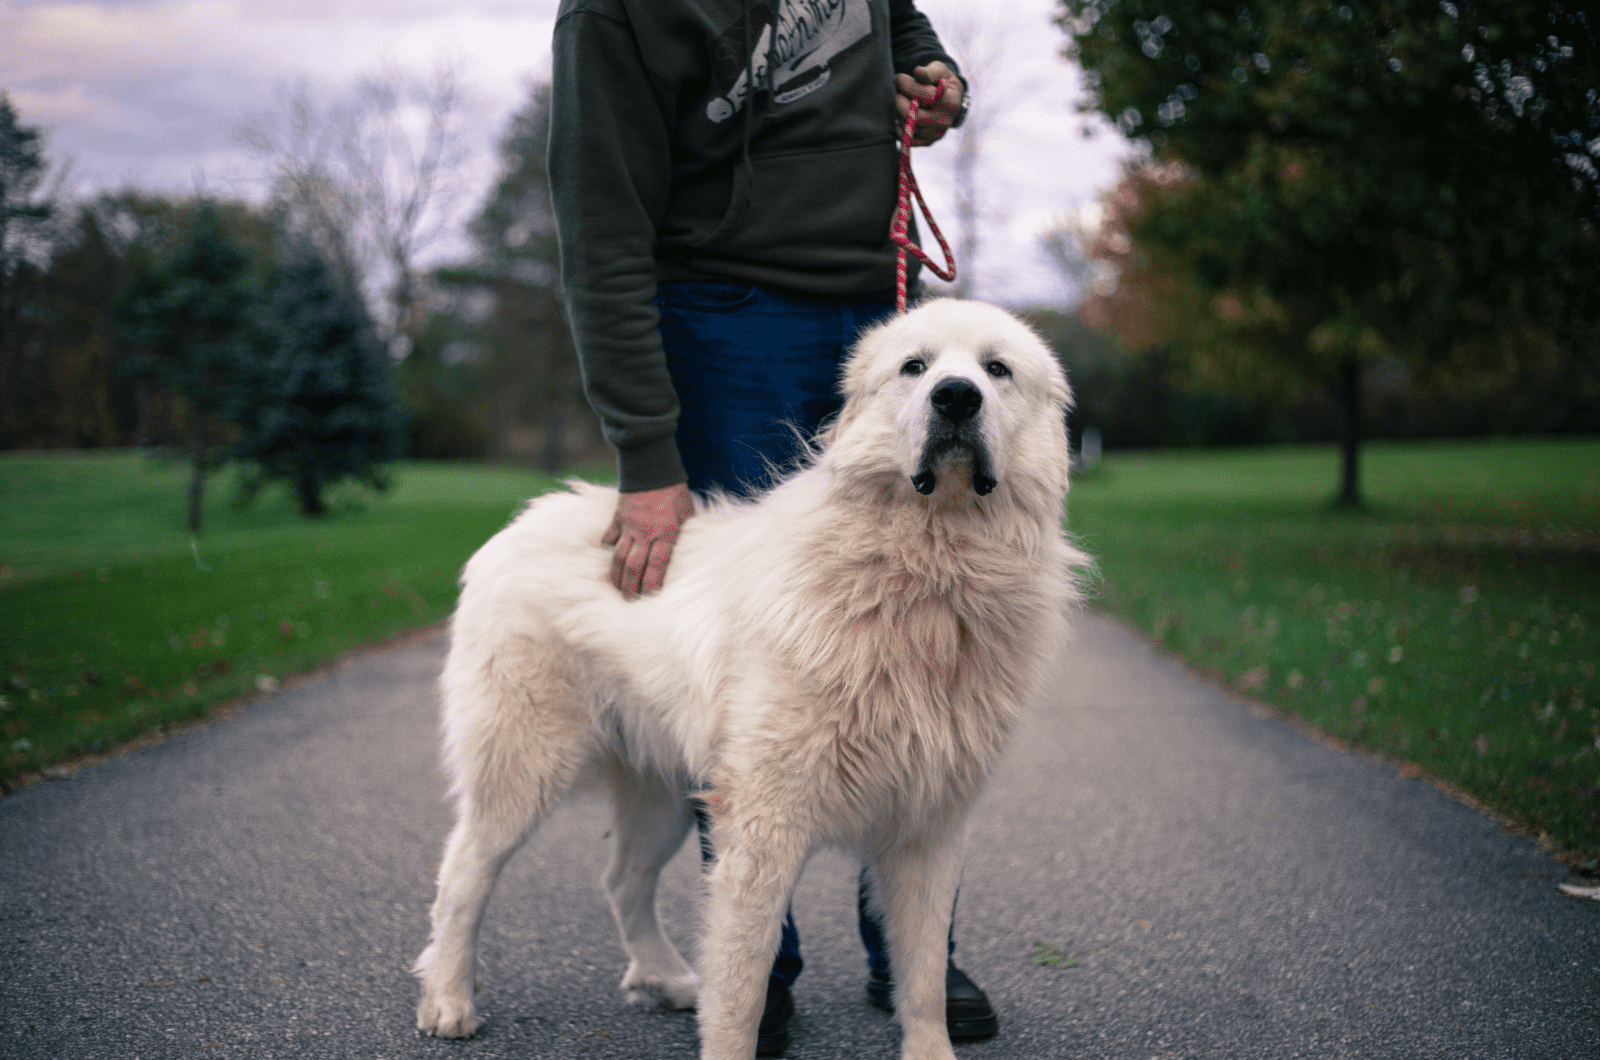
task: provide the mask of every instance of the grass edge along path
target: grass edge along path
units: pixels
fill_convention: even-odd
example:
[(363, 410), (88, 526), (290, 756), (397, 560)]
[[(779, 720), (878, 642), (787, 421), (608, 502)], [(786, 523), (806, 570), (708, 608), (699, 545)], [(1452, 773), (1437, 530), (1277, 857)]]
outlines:
[(395, 633), (302, 669), (289, 672), (266, 689), (259, 687), (230, 699), (209, 700), (200, 705), (199, 713), (185, 720), (168, 721), (119, 743), (111, 743), (103, 750), (70, 753), (50, 765), (0, 778), (0, 797), (46, 781), (72, 779), (77, 771), (162, 743), (169, 739), (225, 720), (241, 708), (316, 680), (325, 675), (340, 670), (363, 656), (409, 647), (443, 635), (449, 626), (445, 620)]
[(1094, 603), (1231, 692), (1297, 719), (1331, 739), (1438, 777), (1566, 850), (1580, 864), (1600, 854), (1600, 688), (1595, 679), (1600, 591), (1600, 440), (1538, 440), (1372, 445), (1367, 459), (1368, 511), (1332, 512), (1326, 501), (1336, 469), (1332, 449), (1311, 447), (1112, 455), (1101, 474), (1076, 482), (1069, 503), (1069, 526), (1100, 566)]
[(300, 518), (286, 490), (242, 511), (232, 508), (230, 477), (222, 473), (207, 489), (206, 530), (194, 540), (181, 529), (184, 470), (131, 452), (0, 456), (0, 791), (60, 772), (65, 762), (80, 762), (277, 689), (288, 678), (317, 670), (353, 652), (444, 620), (455, 603), (457, 577), (464, 560), (532, 497), (554, 486), (556, 480), (526, 470), (465, 464), (408, 463), (396, 467), (396, 488), (382, 497), (351, 491), (338, 496), (335, 514), (319, 521)]

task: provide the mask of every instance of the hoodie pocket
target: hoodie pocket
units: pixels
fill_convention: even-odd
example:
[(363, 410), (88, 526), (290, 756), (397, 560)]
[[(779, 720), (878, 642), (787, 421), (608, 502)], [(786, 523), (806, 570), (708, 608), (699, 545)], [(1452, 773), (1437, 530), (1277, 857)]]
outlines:
[(735, 165), (728, 210), (715, 228), (695, 245), (701, 249), (804, 268), (835, 268), (846, 257), (880, 252), (887, 240), (895, 202), (898, 157), (892, 139), (884, 138), (834, 149), (753, 156), (748, 167), (742, 160)]

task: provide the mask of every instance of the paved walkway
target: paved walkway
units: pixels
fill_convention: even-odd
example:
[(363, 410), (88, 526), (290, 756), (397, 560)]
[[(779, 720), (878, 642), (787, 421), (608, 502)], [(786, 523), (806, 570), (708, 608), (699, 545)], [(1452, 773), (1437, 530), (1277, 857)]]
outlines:
[[(1571, 1058), (1600, 1058), (1600, 904), (1560, 896), (1561, 867), (1476, 812), (1379, 764), (1331, 751), (1201, 684), (1115, 626), (1092, 617), (980, 809), (962, 891), (957, 956), (998, 1003), (1001, 1037), (959, 1049), (964, 1058)], [(367, 656), (207, 727), (0, 801), (0, 1058), (323, 1057), (525, 1058), (692, 1057), (697, 1043), (692, 1016), (627, 1009), (614, 989), (624, 966), (597, 880), (606, 857), (606, 808), (596, 800), (565, 809), (510, 863), (484, 926), (483, 1033), (466, 1044), (415, 1038), (412, 983), (405, 969), (424, 941), (433, 864), (449, 822), (434, 754), (434, 684), (444, 645), (436, 641)], [(861, 949), (853, 936), (853, 866), (827, 853), (812, 863), (795, 901), (809, 967), (799, 983), (792, 1059), (898, 1056), (896, 1027), (864, 1002)], [(693, 931), (697, 867), (687, 846), (669, 869), (662, 902), (681, 941)], [(1036, 941), (1078, 956), (1077, 968), (1042, 968), (1027, 960)]]

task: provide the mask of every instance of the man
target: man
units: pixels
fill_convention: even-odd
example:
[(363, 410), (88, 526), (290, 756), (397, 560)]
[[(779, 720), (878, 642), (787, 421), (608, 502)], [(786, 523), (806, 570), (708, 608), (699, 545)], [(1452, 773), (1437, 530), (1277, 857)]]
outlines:
[[(838, 368), (858, 332), (895, 311), (895, 248), (887, 236), (895, 205), (900, 131), (912, 97), (924, 104), (913, 143), (931, 144), (964, 115), (965, 93), (957, 68), (912, 0), (776, 0), (631, 0), (563, 0), (555, 30), (552, 128), (549, 168), (562, 254), (564, 288), (589, 398), (619, 454), (621, 494), (605, 543), (615, 545), (611, 579), (629, 598), (661, 587), (680, 525), (692, 513), (690, 491), (750, 492), (798, 456), (806, 437), (838, 408)], [(787, 1043), (792, 984), (803, 966), (792, 916), (786, 921), (758, 1037), (758, 1052), (781, 1052)], [(998, 1024), (989, 1000), (952, 962), (947, 977), (947, 1017), (953, 1039), (993, 1036)], [(883, 937), (862, 899), (859, 924), (869, 959), (868, 1000), (891, 1010), (892, 978)]]

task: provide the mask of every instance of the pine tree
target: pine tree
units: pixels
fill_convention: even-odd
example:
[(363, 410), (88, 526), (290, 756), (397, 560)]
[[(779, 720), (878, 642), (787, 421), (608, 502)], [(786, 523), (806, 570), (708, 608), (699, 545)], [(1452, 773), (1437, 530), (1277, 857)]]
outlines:
[(216, 203), (200, 201), (187, 235), (172, 257), (142, 277), (126, 309), (126, 338), (141, 351), (138, 370), (166, 380), (187, 402), (190, 437), (191, 477), (188, 501), (188, 526), (191, 531), (201, 530), (204, 483), (209, 464), (208, 441), (218, 423), (233, 420), (247, 395), (249, 374), (257, 335), (255, 324), (261, 293), (251, 273), (252, 261), (249, 252), (223, 229)]
[(302, 245), (290, 253), (274, 283), (266, 315), (267, 354), (255, 369), (254, 397), (241, 416), (242, 436), (232, 453), (256, 466), (245, 484), (243, 499), (250, 499), (269, 481), (286, 480), (292, 484), (304, 515), (326, 514), (325, 490), (342, 479), (353, 478), (381, 491), (389, 486), (382, 465), (401, 456), (401, 419), (395, 400), (390, 364), (359, 297), (337, 279), (314, 248)]

